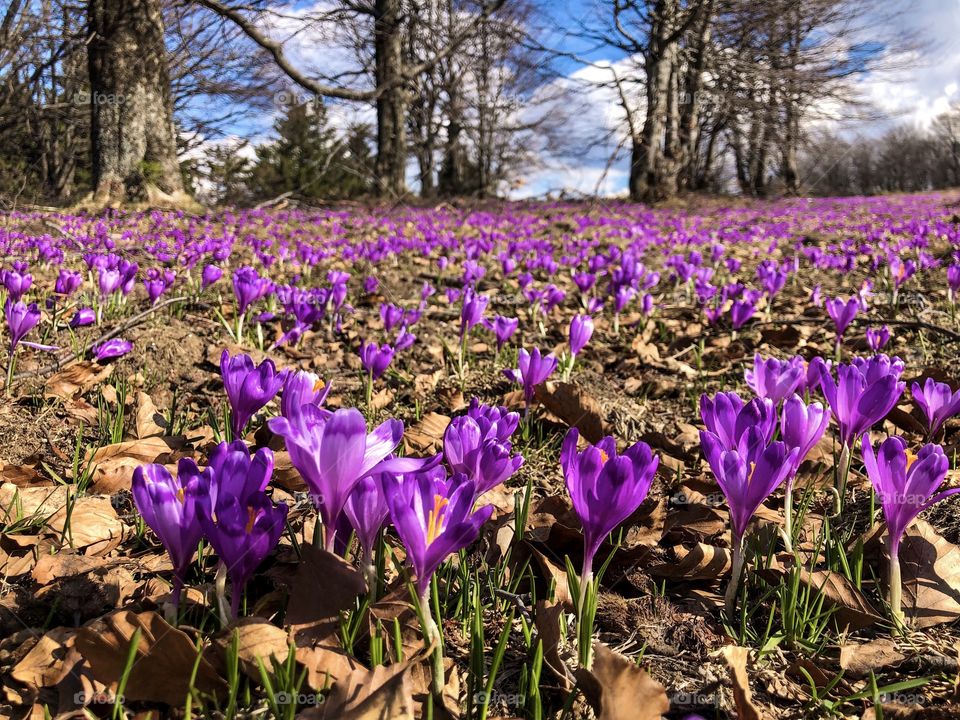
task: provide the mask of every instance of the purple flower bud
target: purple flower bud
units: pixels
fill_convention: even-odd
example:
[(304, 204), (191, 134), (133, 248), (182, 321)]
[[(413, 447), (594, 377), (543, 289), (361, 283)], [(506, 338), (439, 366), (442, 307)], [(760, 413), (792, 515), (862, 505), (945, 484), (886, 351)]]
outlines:
[(590, 340), (594, 330), (594, 323), (591, 317), (578, 314), (572, 318), (569, 330), (569, 345), (571, 354), (575, 356), (580, 353)]
[(11, 298), (7, 298), (4, 309), (10, 340), (9, 350), (12, 355), (21, 341), (40, 321), (41, 313), (36, 303), (27, 304), (21, 301), (15, 301)]
[(79, 308), (74, 314), (69, 323), (69, 327), (73, 329), (90, 325), (96, 322), (96, 312), (91, 308)]
[(226, 348), (221, 355), (220, 368), (225, 391), (231, 406), (231, 423), (234, 438), (240, 438), (250, 419), (276, 396), (286, 379), (286, 372), (278, 372), (272, 360), (266, 359), (259, 365), (255, 365), (249, 355), (239, 354), (231, 358)]
[(119, 338), (113, 338), (92, 348), (93, 356), (99, 361), (120, 357), (124, 356), (132, 350), (132, 342)]
[(201, 289), (206, 289), (220, 280), (223, 274), (223, 270), (214, 265), (211, 264), (204, 267), (201, 273)]
[(394, 350), (388, 343), (378, 347), (376, 343), (371, 342), (361, 344), (359, 353), (362, 366), (367, 374), (371, 376), (373, 380), (379, 379), (387, 369), (392, 361), (394, 354)]

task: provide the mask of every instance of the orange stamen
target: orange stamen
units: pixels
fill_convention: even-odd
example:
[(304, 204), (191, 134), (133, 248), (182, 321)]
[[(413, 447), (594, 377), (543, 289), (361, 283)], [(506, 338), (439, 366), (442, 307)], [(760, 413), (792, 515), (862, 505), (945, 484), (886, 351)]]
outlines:
[(182, 504), (185, 502), (185, 491), (183, 487), (179, 487), (177, 491), (176, 496), (179, 502)]
[(434, 496), (434, 504), (433, 509), (428, 513), (427, 534), (426, 540), (428, 545), (435, 541), (438, 536), (443, 530), (444, 517), (443, 513), (450, 501), (446, 498), (437, 494)]
[(252, 530), (256, 520), (257, 514), (255, 510), (252, 506), (248, 506), (248, 521), (245, 528), (245, 532), (249, 534)]
[(312, 390), (315, 393), (321, 391), (325, 387), (325, 383), (322, 379), (318, 378), (314, 384)]

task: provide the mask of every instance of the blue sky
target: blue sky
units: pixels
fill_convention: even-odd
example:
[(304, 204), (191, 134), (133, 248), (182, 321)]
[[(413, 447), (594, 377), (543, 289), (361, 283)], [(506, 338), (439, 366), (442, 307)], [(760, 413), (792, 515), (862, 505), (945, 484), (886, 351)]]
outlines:
[[(868, 123), (843, 122), (846, 133), (876, 135), (897, 121), (925, 125), (960, 97), (960, 0), (907, 0), (896, 27), (879, 28), (880, 36), (889, 31), (920, 32), (922, 41), (904, 69), (880, 75), (869, 75), (860, 79), (860, 91), (886, 119)], [(566, 153), (564, 157), (545, 157), (539, 167), (529, 169), (523, 185), (515, 192), (519, 196), (534, 196), (563, 189), (590, 194), (598, 187), (604, 194), (616, 194), (626, 189), (626, 152), (608, 168), (608, 160), (616, 150), (618, 139), (614, 133), (606, 143), (580, 152)], [(574, 37), (582, 21), (589, 21), (597, 5), (591, 0), (538, 0), (543, 12), (544, 44), (560, 45), (569, 53), (594, 64), (585, 66), (571, 57), (558, 58), (554, 67), (562, 77), (555, 82), (575, 83), (578, 88), (592, 79), (601, 80), (611, 77), (603, 65), (625, 63), (623, 52)], [(571, 119), (571, 135), (593, 134), (604, 138), (621, 123), (613, 91), (586, 90), (586, 106)], [(309, 66), (328, 67), (344, 57), (333, 49), (308, 42), (287, 50), (290, 55)], [(330, 109), (336, 123), (373, 122), (372, 108), (355, 104), (338, 104)], [(231, 133), (257, 140), (263, 139), (269, 132), (273, 117), (260, 115), (230, 129)], [(855, 57), (862, 59), (885, 50), (877, 39), (864, 37)], [(294, 9), (314, 6), (318, 0), (295, 0)]]

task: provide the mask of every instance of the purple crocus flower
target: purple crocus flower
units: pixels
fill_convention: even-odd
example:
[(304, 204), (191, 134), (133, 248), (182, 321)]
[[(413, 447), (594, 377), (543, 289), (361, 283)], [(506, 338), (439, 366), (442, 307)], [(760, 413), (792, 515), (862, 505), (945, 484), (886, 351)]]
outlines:
[(262, 448), (251, 458), (244, 442), (235, 441), (231, 443), (221, 443), (211, 456), (208, 468), (196, 476), (197, 512), (206, 537), (213, 547), (225, 569), (232, 586), (231, 607), (233, 618), (238, 616), (242, 592), (254, 571), (275, 548), (283, 532), (288, 509), (284, 503), (275, 506), (265, 492), (274, 468), (273, 452), (267, 448)]
[(9, 297), (5, 303), (4, 309), (10, 340), (9, 350), (12, 355), (21, 341), (40, 321), (41, 313), (36, 303), (27, 304), (22, 301), (14, 301)]
[(935, 444), (924, 445), (915, 457), (908, 451), (906, 442), (900, 437), (888, 437), (880, 446), (876, 455), (868, 437), (864, 436), (862, 446), (864, 466), (880, 502), (887, 525), (887, 546), (890, 563), (889, 572), (891, 614), (898, 625), (904, 624), (901, 606), (901, 579), (899, 557), (899, 547), (903, 536), (909, 526), (920, 513), (949, 496), (960, 492), (960, 488), (951, 488), (936, 494), (949, 468), (949, 462), (940, 446)]
[(954, 392), (948, 384), (936, 382), (932, 377), (927, 377), (922, 388), (916, 381), (911, 386), (911, 393), (916, 404), (924, 414), (927, 421), (929, 437), (934, 437), (948, 419), (960, 413), (960, 391)]
[(385, 303), (380, 305), (380, 316), (383, 323), (384, 329), (388, 333), (402, 322), (404, 317), (404, 309), (392, 303)]
[(379, 346), (375, 343), (371, 342), (361, 344), (359, 354), (362, 367), (372, 380), (377, 380), (382, 376), (389, 366), (394, 356), (394, 349), (388, 344), (384, 344)]
[(793, 482), (797, 471), (805, 458), (821, 439), (829, 425), (830, 415), (820, 403), (815, 402), (808, 405), (795, 393), (784, 402), (780, 420), (780, 438), (789, 451), (796, 450), (793, 466), (787, 477), (785, 485), (785, 503), (784, 514), (785, 520), (784, 535), (787, 541), (787, 550), (792, 552), (793, 534)]
[(608, 436), (579, 453), (576, 448), (580, 432), (572, 427), (565, 436), (560, 457), (566, 484), (574, 508), (581, 522), (584, 536), (584, 554), (581, 578), (582, 585), (589, 583), (592, 577), (593, 560), (603, 541), (628, 517), (634, 513), (647, 496), (660, 459), (653, 455), (649, 446), (643, 442), (637, 442), (621, 454), (617, 454), (615, 438)]
[(716, 437), (726, 450), (748, 449), (745, 453), (750, 462), (771, 441), (776, 429), (776, 409), (771, 399), (755, 398), (746, 404), (735, 392), (719, 392), (712, 398), (705, 394), (700, 396), (700, 416), (707, 430)]
[(768, 358), (764, 360), (758, 352), (754, 358), (753, 369), (745, 370), (745, 381), (758, 397), (769, 399), (776, 405), (797, 390), (805, 382), (806, 370), (803, 359), (798, 356), (782, 361), (776, 358)]
[(756, 311), (756, 301), (752, 299), (742, 299), (733, 302), (729, 312), (733, 329), (738, 330), (744, 326), (754, 315)]
[(578, 314), (572, 318), (569, 330), (569, 344), (571, 354), (575, 356), (580, 353), (589, 341), (594, 331), (594, 322), (590, 316)]
[(270, 281), (260, 276), (254, 268), (247, 266), (236, 269), (233, 275), (233, 286), (239, 314), (243, 314), (254, 303), (266, 295), (270, 289)]
[(92, 352), (95, 358), (99, 361), (121, 357), (125, 355), (131, 351), (133, 346), (131, 342), (121, 338), (113, 338), (93, 347)]
[[(365, 561), (368, 565), (372, 565), (377, 536), (382, 528), (390, 511), (382, 487), (382, 474), (378, 473), (376, 477), (367, 476), (358, 481), (344, 504), (343, 511), (355, 533), (362, 549)], [(368, 583), (371, 578), (368, 572)]]
[(518, 413), (509, 411), (503, 406), (490, 406), (480, 403), (479, 398), (473, 397), (466, 414), (477, 422), (484, 437), (494, 437), (501, 442), (506, 442), (516, 430), (519, 424), (520, 417)]
[(384, 476), (384, 488), (392, 522), (407, 552), (407, 558), (415, 572), (415, 586), (420, 597), (426, 605), (431, 578), (443, 562), (452, 554), (470, 545), (479, 537), (480, 529), (490, 518), (494, 509), (491, 504), (473, 511), (477, 490), (475, 484), (464, 475), (458, 475), (446, 481), (433, 472), (420, 472), (400, 479), (394, 476)]
[(393, 346), (396, 352), (402, 352), (413, 346), (416, 341), (416, 335), (412, 333), (404, 326), (394, 341)]
[(492, 321), (483, 323), (494, 334), (496, 342), (497, 352), (501, 351), (503, 347), (509, 340), (517, 330), (519, 323), (519, 318), (508, 318), (497, 314)]
[(117, 291), (121, 286), (123, 279), (120, 272), (116, 269), (101, 267), (98, 273), (98, 285), (101, 296), (106, 297)]
[(496, 424), (488, 425), (485, 432), (478, 421), (467, 414), (453, 419), (446, 428), (443, 439), (443, 455), (453, 474), (463, 473), (476, 484), (478, 495), (486, 492), (507, 480), (522, 466), (524, 460), (521, 455), (511, 456), (512, 444), (508, 441), (501, 441), (497, 436)]
[(69, 323), (69, 327), (73, 329), (90, 325), (96, 322), (96, 312), (91, 308), (79, 308), (74, 314)]
[(220, 368), (225, 391), (231, 406), (231, 427), (234, 438), (240, 438), (246, 426), (254, 415), (275, 397), (284, 383), (287, 372), (278, 372), (272, 360), (266, 359), (259, 365), (255, 365), (250, 356), (245, 354), (239, 354), (230, 358), (229, 351), (225, 349), (221, 355)]
[(869, 328), (866, 332), (866, 339), (868, 347), (875, 352), (884, 348), (889, 341), (891, 336), (890, 329), (886, 324), (877, 328)]
[(377, 277), (372, 275), (368, 275), (364, 280), (363, 285), (364, 292), (368, 294), (373, 294), (378, 290), (379, 286), (379, 281)]
[(83, 284), (83, 276), (78, 272), (67, 269), (61, 269), (55, 282), (54, 290), (55, 294), (66, 297), (70, 296)]
[(845, 332), (848, 327), (854, 320), (860, 309), (860, 303), (857, 297), (852, 297), (845, 300), (841, 298), (837, 297), (826, 300), (826, 308), (829, 315), (833, 321), (836, 329), (837, 343), (840, 343)]
[(707, 430), (700, 431), (701, 444), (704, 454), (718, 484), (728, 502), (732, 539), (732, 574), (725, 596), (725, 603), (728, 615), (732, 615), (744, 562), (743, 539), (749, 522), (759, 507), (775, 489), (781, 485), (794, 470), (799, 448), (788, 449), (784, 442), (776, 441), (758, 450), (753, 443), (758, 430), (752, 429), (742, 435), (737, 446), (731, 449), (715, 434)]
[(204, 267), (201, 273), (201, 289), (206, 289), (219, 281), (223, 274), (223, 270), (214, 265), (211, 264)]
[(15, 302), (19, 301), (32, 285), (33, 279), (32, 275), (27, 272), (27, 267), (25, 263), (16, 263), (13, 270), (3, 270), (0, 274), (0, 282), (7, 291), (9, 299)]
[(557, 359), (552, 353), (543, 356), (537, 347), (528, 352), (525, 348), (519, 351), (518, 370), (504, 370), (504, 375), (513, 382), (522, 384), (527, 412), (534, 398), (536, 387), (543, 383), (555, 370), (557, 366)]
[(948, 295), (951, 303), (955, 302), (957, 292), (960, 291), (960, 264), (953, 263), (955, 264), (948, 266), (946, 273), (948, 288)]
[(310, 405), (321, 408), (332, 387), (316, 375), (305, 371), (295, 371), (287, 374), (284, 380), (280, 403), (281, 413), (284, 417), (290, 417), (299, 413), (304, 405)]
[(878, 355), (876, 362), (856, 364), (842, 364), (837, 367), (838, 380), (834, 381), (832, 373), (825, 371), (820, 372), (821, 389), (839, 426), (841, 443), (849, 450), (857, 439), (888, 414), (904, 391), (906, 385), (898, 380), (899, 375), (895, 370), (896, 364), (884, 355)]
[(187, 572), (203, 534), (202, 526), (196, 511), (197, 489), (200, 483), (200, 472), (192, 458), (184, 458), (179, 461), (178, 472), (176, 479), (162, 464), (151, 464), (138, 467), (134, 470), (131, 490), (138, 512), (163, 545), (169, 556), (174, 569), (172, 600), (174, 608), (178, 607)]
[(412, 472), (420, 469), (426, 461), (409, 458), (388, 458), (402, 438), (404, 425), (399, 420), (389, 419), (368, 434), (364, 417), (356, 408), (346, 408), (330, 413), (310, 405), (303, 405), (296, 414), (271, 419), (267, 424), (274, 433), (284, 438), (291, 461), (307, 485), (320, 514), (326, 534), (325, 543), (328, 550), (333, 551), (336, 535), (336, 525), (348, 497), (361, 478), (380, 472)]
[(489, 302), (489, 297), (484, 295), (478, 295), (472, 289), (468, 289), (463, 296), (463, 302), (461, 310), (460, 327), (460, 338), (463, 339), (470, 331), (474, 327), (482, 320), (483, 314)]

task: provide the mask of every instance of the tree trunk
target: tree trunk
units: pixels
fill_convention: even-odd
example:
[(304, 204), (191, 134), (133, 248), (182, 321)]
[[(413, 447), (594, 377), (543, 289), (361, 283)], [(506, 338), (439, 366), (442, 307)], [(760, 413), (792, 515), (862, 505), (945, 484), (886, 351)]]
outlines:
[(177, 157), (168, 67), (165, 47), (161, 0), (88, 0), (87, 17), (91, 39), (88, 45), (88, 64), (90, 83), (91, 137), (94, 195), (93, 204), (102, 206), (134, 201), (164, 202), (172, 200), (181, 203), (186, 198)]
[(376, 167), (377, 181), (382, 195), (397, 197), (403, 196), (406, 192), (405, 176), (407, 155), (406, 132), (406, 88), (398, 81), (403, 72), (403, 41), (400, 0), (376, 0), (374, 15), (375, 74), (377, 87), (387, 87), (376, 100), (377, 126), (377, 152)]
[(680, 146), (678, 188), (682, 191), (697, 184), (696, 172), (700, 139), (700, 126), (701, 94), (703, 87), (703, 80), (706, 69), (713, 17), (713, 8), (714, 0), (707, 0), (702, 10), (694, 35), (692, 54), (689, 67), (685, 75), (682, 109), (680, 124)]

